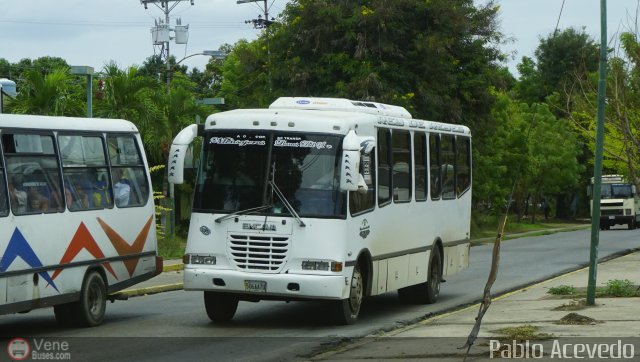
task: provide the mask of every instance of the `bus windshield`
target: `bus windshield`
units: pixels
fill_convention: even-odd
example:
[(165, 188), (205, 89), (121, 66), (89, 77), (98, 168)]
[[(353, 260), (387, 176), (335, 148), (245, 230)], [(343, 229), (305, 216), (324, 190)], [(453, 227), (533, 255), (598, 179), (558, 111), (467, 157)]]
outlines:
[(339, 171), (341, 136), (276, 132), (218, 132), (205, 133), (202, 158), (196, 184), (193, 207), (198, 212), (232, 213), (255, 208), (262, 214), (271, 215), (290, 214), (270, 185), (270, 180), (274, 183), (295, 211), (302, 217), (330, 217), (341, 218), (346, 216), (346, 193), (339, 190)]
[(628, 198), (633, 197), (632, 186), (629, 184), (602, 184), (601, 189), (601, 199), (622, 198)]

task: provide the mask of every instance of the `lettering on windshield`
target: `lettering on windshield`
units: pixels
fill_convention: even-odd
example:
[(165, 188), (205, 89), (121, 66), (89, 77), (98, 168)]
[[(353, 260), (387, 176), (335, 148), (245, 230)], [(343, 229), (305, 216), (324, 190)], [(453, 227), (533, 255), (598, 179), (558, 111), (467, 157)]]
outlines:
[(307, 140), (302, 140), (296, 137), (278, 137), (274, 142), (274, 147), (287, 147), (298, 148), (321, 149), (331, 149), (334, 147), (326, 142), (319, 142)]
[(266, 146), (266, 140), (261, 140), (245, 139), (244, 137), (238, 136), (237, 138), (231, 137), (211, 137), (208, 144), (231, 145), (235, 145), (240, 147), (249, 146)]

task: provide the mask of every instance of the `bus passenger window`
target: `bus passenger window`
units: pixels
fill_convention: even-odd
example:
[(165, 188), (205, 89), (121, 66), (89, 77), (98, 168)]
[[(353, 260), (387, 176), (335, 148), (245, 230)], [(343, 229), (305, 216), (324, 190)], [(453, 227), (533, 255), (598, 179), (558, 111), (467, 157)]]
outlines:
[(455, 139), (453, 135), (441, 135), (441, 159), (442, 163), (441, 168), (442, 199), (452, 199), (456, 197), (455, 190)]
[(414, 135), (414, 155), (415, 181), (415, 201), (425, 201), (427, 197), (427, 188), (428, 184), (427, 177), (427, 169), (426, 134), (416, 132)]
[(394, 202), (406, 202), (411, 200), (411, 148), (410, 133), (405, 131), (394, 131), (392, 135), (393, 175), (393, 196)]
[(65, 198), (67, 206), (71, 211), (111, 208), (113, 204), (113, 199), (109, 190), (107, 159), (103, 140), (101, 136), (71, 135), (59, 135), (58, 139), (63, 166), (63, 170), (65, 185)]
[(430, 176), (430, 180), (431, 198), (434, 200), (439, 200), (441, 195), (441, 187), (440, 156), (440, 134), (429, 134), (429, 150)]
[(470, 172), (471, 168), (470, 139), (467, 137), (456, 137), (456, 189), (458, 197), (469, 189), (471, 182)]
[(19, 215), (27, 213), (56, 212), (63, 210), (63, 204), (60, 173), (52, 135), (22, 134), (14, 134), (6, 133), (2, 135), (5, 150), (6, 168), (9, 181), (9, 196), (11, 207), (15, 214)]
[(5, 181), (4, 170), (5, 169), (1, 168), (2, 164), (0, 160), (0, 217), (9, 215), (8, 214), (9, 209), (8, 202), (7, 189)]
[(137, 146), (136, 139), (131, 135), (110, 135), (108, 138), (108, 151), (111, 162), (113, 192), (113, 196), (118, 207), (141, 206), (146, 205), (149, 199), (150, 190), (149, 181), (146, 176), (145, 169), (141, 153)]
[(379, 129), (378, 134), (378, 204), (382, 206), (384, 204), (390, 201), (391, 197), (390, 195), (391, 181), (390, 153), (391, 149), (390, 130), (386, 129)]

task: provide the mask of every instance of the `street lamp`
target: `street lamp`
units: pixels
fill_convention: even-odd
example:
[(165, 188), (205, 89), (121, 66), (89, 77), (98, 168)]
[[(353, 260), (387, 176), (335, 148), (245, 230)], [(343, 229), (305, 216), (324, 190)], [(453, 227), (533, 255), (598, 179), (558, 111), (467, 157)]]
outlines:
[(195, 56), (200, 55), (210, 56), (217, 60), (221, 60), (226, 57), (226, 53), (222, 51), (214, 50), (203, 50), (202, 52), (198, 53), (191, 54), (181, 59), (174, 64), (168, 69), (167, 80), (167, 87), (170, 88), (171, 76), (174, 68), (182, 62), (187, 59)]
[(94, 71), (93, 67), (87, 66), (71, 66), (70, 69), (71, 74), (78, 75), (85, 75), (87, 78), (87, 117), (92, 119), (92, 82)]
[(13, 98), (17, 95), (16, 88), (16, 84), (15, 82), (5, 78), (0, 78), (0, 114), (3, 113), (3, 108), (4, 96), (5, 94)]

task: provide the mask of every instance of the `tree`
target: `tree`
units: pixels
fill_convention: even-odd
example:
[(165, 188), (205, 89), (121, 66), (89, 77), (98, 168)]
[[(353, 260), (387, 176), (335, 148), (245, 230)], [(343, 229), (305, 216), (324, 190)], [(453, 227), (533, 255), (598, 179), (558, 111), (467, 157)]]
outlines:
[(8, 108), (9, 112), (23, 114), (51, 115), (64, 116), (81, 116), (85, 111), (86, 107), (84, 102), (81, 97), (82, 92), (79, 89), (73, 78), (70, 76), (68, 68), (56, 68), (45, 74), (36, 69), (28, 69), (23, 72), (17, 83), (18, 93), (17, 97), (9, 103)]
[(316, 0), (297, 0), (290, 3), (283, 13), (281, 21), (269, 27), (257, 41), (238, 43), (225, 62), (223, 92), (230, 102), (264, 106), (278, 96), (329, 96), (371, 100), (404, 105), (417, 117), (467, 124), (479, 131), (486, 122), (493, 100), (489, 89), (499, 69), (496, 63), (503, 58), (497, 48), (501, 35), (497, 30), (496, 15), (498, 7), (491, 1), (477, 8), (472, 0), (436, 0), (430, 1), (406, 0), (374, 0), (363, 2)]
[[(610, 58), (608, 67), (606, 112), (605, 117), (605, 127), (603, 168), (605, 173), (617, 173), (627, 175), (633, 183), (640, 187), (640, 110), (640, 90), (637, 85), (640, 80), (640, 45), (637, 34), (627, 32), (620, 35), (621, 52)], [(595, 148), (596, 104), (598, 75), (595, 71), (591, 76), (580, 83), (580, 87), (571, 94), (572, 98), (571, 107), (567, 107), (574, 125), (581, 134), (582, 138), (592, 152)]]
[(583, 167), (577, 161), (580, 150), (575, 136), (567, 122), (556, 119), (547, 105), (538, 103), (530, 106), (523, 102), (511, 99), (507, 93), (498, 93), (493, 111), (493, 118), (496, 122), (495, 133), (480, 145), (476, 144), (475, 149), (481, 149), (474, 153), (474, 194), (477, 206), (484, 204), (499, 206), (497, 211), (502, 212), (515, 182), (513, 191), (514, 209), (521, 218), (528, 211), (532, 211), (532, 220), (535, 220), (535, 209), (531, 209), (530, 205), (537, 205), (543, 198), (547, 199), (572, 189), (576, 185)]
[(521, 75), (519, 84), (515, 87), (521, 99), (528, 103), (544, 102), (548, 96), (557, 93), (561, 96), (560, 102), (564, 102), (568, 98), (565, 96), (577, 82), (583, 80), (591, 73), (598, 70), (598, 61), (599, 47), (583, 29), (579, 30), (569, 28), (549, 35), (545, 38), (540, 39), (540, 43), (535, 52), (536, 61), (534, 62), (531, 58), (523, 57), (522, 63), (517, 66)]

